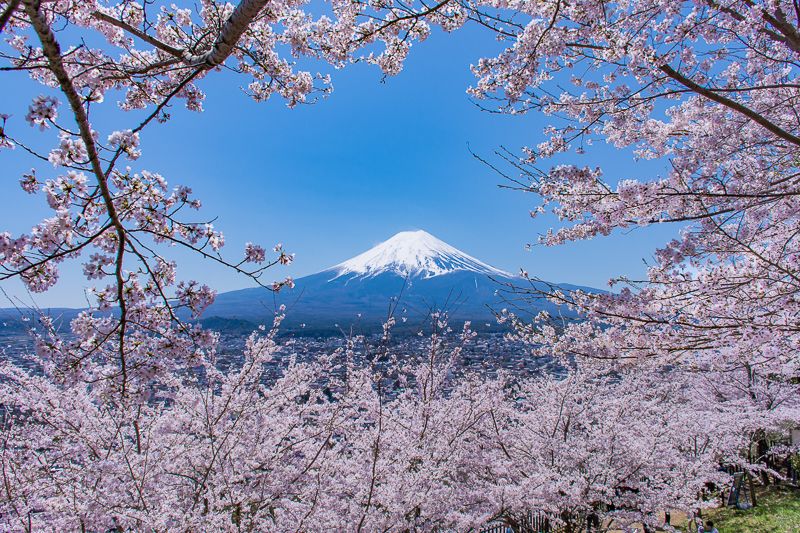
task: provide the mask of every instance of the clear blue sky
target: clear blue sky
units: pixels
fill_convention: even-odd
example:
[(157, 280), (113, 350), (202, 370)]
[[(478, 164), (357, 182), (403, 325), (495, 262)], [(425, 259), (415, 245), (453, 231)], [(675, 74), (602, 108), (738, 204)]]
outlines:
[[(642, 275), (654, 248), (675, 234), (677, 227), (663, 227), (553, 248), (524, 249), (554, 222), (551, 218), (531, 220), (527, 212), (536, 204), (533, 196), (497, 188), (504, 180), (470, 156), (469, 148), (485, 156), (501, 145), (514, 149), (540, 142), (546, 118), (536, 114), (505, 116), (483, 112), (470, 99), (465, 90), (474, 80), (468, 66), (497, 46), (489, 34), (472, 28), (449, 35), (436, 34), (413, 49), (402, 74), (383, 81), (377, 66), (355, 65), (333, 73), (334, 93), (318, 103), (289, 110), (279, 99), (257, 104), (239, 90), (248, 79), (227, 73), (215, 73), (199, 84), (208, 95), (202, 115), (174, 107), (172, 121), (146, 129), (142, 139), (144, 156), (132, 166), (162, 173), (172, 184), (189, 184), (203, 203), (203, 216), (218, 217), (216, 226), (225, 232), (229, 257), (238, 257), (247, 240), (271, 246), (280, 241), (297, 256), (294, 266), (273, 269), (271, 279), (311, 274), (348, 258), (404, 229), (423, 229), (490, 264), (516, 273), (521, 267), (542, 279), (604, 287), (608, 279), (619, 275)], [(26, 231), (46, 212), (44, 197), (27, 195), (16, 185), (21, 173), (31, 167), (31, 161), (20, 149), (0, 152), (4, 188), (0, 200), (0, 230)], [(602, 166), (610, 180), (654, 176), (662, 164), (637, 162), (629, 154), (598, 144), (574, 162)], [(25, 138), (47, 138), (22, 124), (29, 99), (45, 90), (21, 76), (4, 74), (0, 90), (0, 112), (13, 114), (11, 125), (24, 130)], [(83, 306), (83, 289), (89, 285), (76, 262), (62, 268), (62, 284), (35, 299), (40, 306)], [(248, 281), (198, 258), (181, 256), (181, 277), (199, 279), (222, 291), (248, 286)], [(111, 130), (135, 125), (134, 117), (114, 111), (107, 101), (95, 119), (104, 138)], [(18, 283), (3, 283), (5, 291), (27, 299)], [(53, 177), (53, 168), (40, 165), (40, 177)]]

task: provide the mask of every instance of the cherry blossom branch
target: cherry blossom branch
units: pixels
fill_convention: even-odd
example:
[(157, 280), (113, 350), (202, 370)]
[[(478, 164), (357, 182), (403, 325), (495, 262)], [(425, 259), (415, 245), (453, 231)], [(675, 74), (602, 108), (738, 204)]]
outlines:
[(202, 66), (206, 68), (212, 68), (223, 63), (231, 53), (241, 37), (247, 30), (249, 26), (267, 4), (269, 0), (241, 0), (222, 27), (211, 49), (204, 54), (196, 55), (184, 54), (184, 60), (187, 65), (196, 66)]
[(183, 58), (184, 52), (157, 39), (121, 20), (101, 12), (95, 11), (91, 15), (97, 19), (117, 27), (135, 36), (145, 42), (177, 58)]
[(20, 6), (21, 0), (10, 0), (6, 7), (0, 15), (0, 33), (2, 33), (7, 23), (12, 16), (15, 10)]
[(75, 89), (62, 61), (60, 47), (49, 25), (39, 12), (40, 4), (39, 0), (24, 0), (25, 9), (38, 36), (44, 53), (48, 60), (50, 67), (69, 103), (80, 131), (87, 153), (110, 219), (116, 231), (118, 240), (117, 247), (115, 272), (117, 287), (117, 297), (120, 313), (119, 356), (122, 376), (121, 391), (125, 397), (127, 382), (127, 373), (124, 340), (125, 336), (127, 316), (127, 304), (123, 294), (125, 281), (122, 274), (126, 239), (126, 231), (118, 216), (115, 204), (107, 183), (107, 176), (102, 170), (90, 124), (82, 100)]
[(696, 83), (678, 72), (668, 65), (662, 65), (659, 69), (673, 79), (697, 93), (724, 106), (744, 115), (774, 134), (778, 137), (787, 141), (797, 146), (800, 146), (800, 138), (783, 129), (760, 114), (735, 101), (725, 97)]

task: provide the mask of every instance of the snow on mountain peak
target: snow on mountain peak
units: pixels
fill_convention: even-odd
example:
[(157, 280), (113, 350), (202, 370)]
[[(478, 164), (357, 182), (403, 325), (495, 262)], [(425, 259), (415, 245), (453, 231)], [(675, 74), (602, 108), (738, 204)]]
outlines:
[(370, 277), (389, 272), (416, 277), (421, 276), (427, 278), (458, 271), (468, 271), (497, 276), (512, 277), (509, 273), (495, 268), (455, 248), (423, 230), (400, 232), (369, 250), (331, 268), (338, 277), (349, 274), (366, 277)]

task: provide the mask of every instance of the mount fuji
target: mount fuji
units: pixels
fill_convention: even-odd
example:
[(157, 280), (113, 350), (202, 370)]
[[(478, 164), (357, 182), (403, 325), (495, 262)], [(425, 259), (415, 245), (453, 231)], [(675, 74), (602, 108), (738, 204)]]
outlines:
[[(399, 323), (420, 326), (434, 309), (446, 311), (452, 320), (473, 320), (496, 330), (493, 312), (507, 305), (498, 292), (512, 284), (522, 287), (527, 281), (481, 261), (423, 231), (403, 231), (363, 253), (318, 273), (295, 280), (294, 290), (285, 288), (277, 294), (261, 288), (245, 289), (218, 294), (214, 304), (205, 312), (206, 321), (244, 321), (248, 323), (269, 321), (280, 304), (285, 304), (287, 308), (283, 329), (307, 328), (312, 331), (332, 330), (357, 324), (366, 329), (378, 328), (392, 310)], [(554, 308), (552, 304), (541, 302), (532, 311)]]

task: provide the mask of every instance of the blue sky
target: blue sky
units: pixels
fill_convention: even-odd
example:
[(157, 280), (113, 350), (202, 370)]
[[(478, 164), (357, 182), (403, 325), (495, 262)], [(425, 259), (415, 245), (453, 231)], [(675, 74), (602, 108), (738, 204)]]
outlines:
[[(465, 92), (474, 79), (468, 67), (496, 45), (488, 33), (469, 28), (450, 35), (437, 34), (413, 48), (402, 74), (384, 80), (377, 67), (358, 64), (333, 73), (334, 93), (318, 103), (289, 110), (280, 99), (255, 104), (239, 89), (248, 79), (228, 73), (215, 73), (199, 84), (208, 95), (201, 115), (174, 107), (172, 121), (146, 129), (142, 138), (143, 157), (132, 165), (134, 170), (146, 169), (163, 174), (172, 185), (189, 184), (204, 204), (202, 213), (226, 234), (226, 254), (237, 258), (247, 240), (270, 245), (280, 242), (297, 257), (294, 265), (273, 270), (271, 279), (310, 274), (342, 261), (403, 230), (424, 229), (452, 245), (498, 267), (514, 272), (522, 268), (544, 279), (603, 287), (609, 278), (621, 275), (641, 276), (654, 248), (675, 234), (676, 227), (643, 230), (554, 248), (525, 248), (554, 221), (549, 218), (531, 220), (528, 214), (537, 199), (527, 194), (497, 188), (504, 180), (471, 156), (469, 149), (488, 157), (499, 145), (514, 149), (540, 142), (546, 118), (534, 113), (523, 116), (505, 116), (481, 111)], [(4, 183), (0, 203), (0, 230), (27, 231), (46, 211), (44, 198), (26, 195), (16, 184), (22, 171), (30, 169), (32, 162), (21, 150), (0, 152)], [(573, 162), (602, 166), (610, 180), (654, 176), (661, 163), (636, 162), (628, 153), (598, 144)], [(14, 114), (9, 125), (22, 130), (26, 138), (48, 139), (23, 124), (29, 99), (47, 91), (22, 76), (5, 74), (0, 89), (0, 112)], [(179, 255), (181, 277), (198, 279), (222, 291), (248, 286), (249, 281), (192, 256)], [(74, 262), (62, 268), (62, 284), (35, 299), (40, 306), (83, 306), (83, 289), (89, 285)], [(108, 100), (94, 118), (101, 135), (133, 125), (135, 118), (114, 110)], [(6, 282), (1, 285), (9, 294), (30, 301), (18, 283)], [(53, 176), (53, 169), (42, 166), (40, 177)]]

